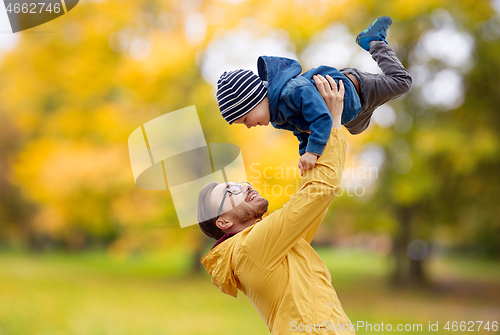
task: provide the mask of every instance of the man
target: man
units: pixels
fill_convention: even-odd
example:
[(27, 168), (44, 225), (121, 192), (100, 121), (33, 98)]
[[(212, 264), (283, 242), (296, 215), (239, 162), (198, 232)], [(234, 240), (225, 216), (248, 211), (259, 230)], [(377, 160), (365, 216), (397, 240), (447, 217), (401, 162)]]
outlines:
[(343, 105), (344, 87), (340, 80), (338, 90), (334, 78), (317, 76), (314, 80), (331, 113), (333, 120), (332, 130), (323, 154), (318, 159), (314, 168), (309, 170), (300, 170), (303, 177), (300, 189), (281, 209), (267, 215), (268, 201), (260, 196), (249, 184), (229, 183), (209, 183), (200, 192), (197, 208), (198, 218), (202, 232), (218, 241), (209, 253), (203, 257), (202, 263), (212, 277), (212, 281), (222, 292), (236, 297), (238, 288), (248, 297), (273, 334), (355, 334), (332, 286), (328, 269), (310, 244), (338, 189), (345, 160), (346, 140), (341, 128), (341, 117)]

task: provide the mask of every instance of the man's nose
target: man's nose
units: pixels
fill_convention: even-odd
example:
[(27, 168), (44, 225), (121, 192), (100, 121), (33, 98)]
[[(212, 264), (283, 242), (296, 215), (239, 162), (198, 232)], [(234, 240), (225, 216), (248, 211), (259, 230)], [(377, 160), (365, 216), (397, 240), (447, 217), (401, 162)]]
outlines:
[(251, 191), (253, 189), (251, 185), (245, 184), (243, 185), (247, 188), (245, 188), (245, 192), (247, 193)]

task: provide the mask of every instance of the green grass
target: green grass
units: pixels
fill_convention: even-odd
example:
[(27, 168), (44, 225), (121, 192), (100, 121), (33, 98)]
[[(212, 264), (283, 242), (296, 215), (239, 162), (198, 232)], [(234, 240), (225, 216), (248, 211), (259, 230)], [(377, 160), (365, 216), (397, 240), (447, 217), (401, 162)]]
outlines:
[[(269, 334), (267, 328), (244, 295), (240, 293), (237, 299), (222, 294), (211, 284), (209, 275), (189, 276), (187, 270), (191, 260), (186, 253), (178, 251), (169, 255), (139, 255), (126, 259), (111, 258), (102, 253), (67, 254), (55, 253), (36, 255), (8, 252), (0, 252), (0, 335), (115, 334), (173, 334), (218, 334)], [(388, 259), (365, 252), (323, 249), (318, 252), (331, 271), (333, 284), (347, 314), (353, 323), (360, 321), (373, 324), (423, 324), (423, 331), (401, 333), (414, 334), (438, 334), (459, 333), (442, 330), (446, 321), (500, 321), (500, 263), (480, 260), (456, 258), (435, 259), (428, 265), (435, 285), (430, 290), (404, 290), (390, 288), (386, 279), (390, 263)], [(428, 321), (440, 323), (440, 332), (428, 332)], [(474, 334), (492, 334), (496, 332), (475, 331)], [(360, 329), (357, 334), (376, 333)]]

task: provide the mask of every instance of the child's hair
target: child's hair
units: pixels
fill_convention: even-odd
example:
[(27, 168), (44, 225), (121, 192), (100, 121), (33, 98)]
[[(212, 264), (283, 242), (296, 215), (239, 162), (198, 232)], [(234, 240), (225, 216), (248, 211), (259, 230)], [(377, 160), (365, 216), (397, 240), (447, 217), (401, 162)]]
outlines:
[(223, 117), (229, 124), (251, 111), (256, 106), (264, 99), (267, 94), (267, 89), (262, 80), (255, 74), (249, 70), (238, 69), (233, 71), (223, 73), (217, 83), (217, 97), (219, 108)]

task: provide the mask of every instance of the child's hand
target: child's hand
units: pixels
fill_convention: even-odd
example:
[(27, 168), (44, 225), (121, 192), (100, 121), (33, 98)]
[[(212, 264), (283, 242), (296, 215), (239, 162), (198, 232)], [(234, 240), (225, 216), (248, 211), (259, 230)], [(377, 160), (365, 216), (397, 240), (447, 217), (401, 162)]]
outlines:
[(315, 154), (308, 152), (307, 152), (303, 154), (299, 160), (298, 166), (300, 170), (301, 176), (303, 176), (303, 170), (313, 169), (318, 158), (319, 157)]

